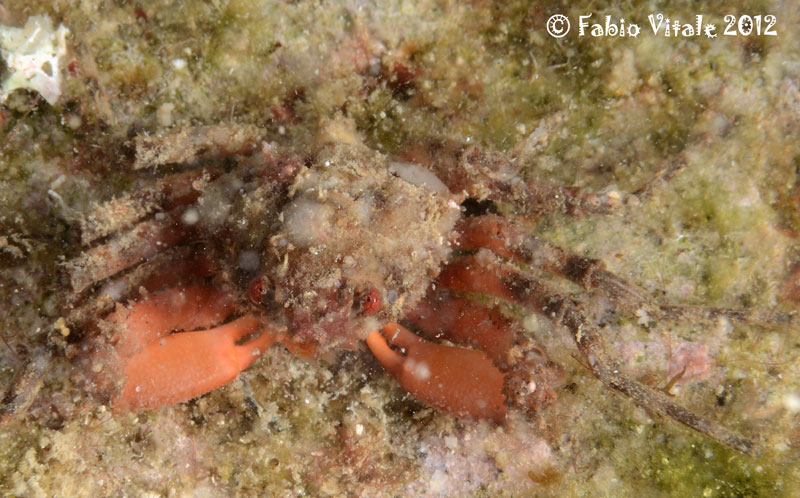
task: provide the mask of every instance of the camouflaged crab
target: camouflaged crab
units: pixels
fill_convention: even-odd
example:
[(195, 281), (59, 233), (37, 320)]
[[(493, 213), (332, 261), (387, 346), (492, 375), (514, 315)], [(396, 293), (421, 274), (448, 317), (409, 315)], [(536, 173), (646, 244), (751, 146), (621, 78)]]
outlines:
[[(757, 313), (713, 308), (689, 308), (656, 303), (640, 289), (605, 270), (601, 261), (572, 254), (528, 233), (519, 222), (553, 210), (571, 214), (606, 213), (625, 200), (618, 192), (594, 195), (524, 180), (512, 159), (469, 146), (429, 143), (408, 148), (402, 156), (388, 157), (364, 146), (351, 128), (336, 122), (324, 128), (313, 151), (286, 150), (263, 140), (263, 131), (254, 127), (224, 125), (196, 128), (157, 137), (139, 136), (136, 167), (154, 167), (167, 163), (199, 166), (164, 178), (148, 188), (99, 205), (81, 224), (83, 242), (92, 247), (67, 263), (72, 292), (68, 324), (100, 331), (69, 347), (93, 389), (119, 410), (151, 409), (196, 397), (230, 381), (276, 341), (299, 354), (320, 354), (340, 348), (356, 349), (363, 340), (377, 358), (418, 400), (458, 414), (504, 421), (508, 404), (533, 409), (551, 399), (545, 354), (509, 319), (470, 295), (489, 296), (521, 305), (570, 330), (586, 365), (601, 382), (650, 410), (668, 416), (742, 452), (752, 452), (755, 443), (686, 410), (664, 394), (626, 377), (607, 350), (598, 329), (577, 301), (556, 291), (526, 269), (536, 268), (606, 294), (621, 310), (676, 320), (724, 316), (743, 321), (763, 320)], [(491, 202), (513, 205), (520, 220), (492, 215)], [(445, 340), (461, 346), (442, 345), (416, 336), (399, 321), (431, 340)]]

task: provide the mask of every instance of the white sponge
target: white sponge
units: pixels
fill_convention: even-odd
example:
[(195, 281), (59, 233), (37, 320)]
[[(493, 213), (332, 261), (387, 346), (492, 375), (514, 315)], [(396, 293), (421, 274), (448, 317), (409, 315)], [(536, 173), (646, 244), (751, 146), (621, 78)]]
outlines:
[(70, 31), (65, 27), (60, 25), (54, 32), (52, 20), (47, 16), (31, 16), (22, 29), (0, 25), (0, 53), (6, 60), (10, 74), (4, 82), (0, 91), (0, 102), (4, 102), (12, 91), (19, 88), (29, 88), (39, 93), (51, 104), (55, 103), (61, 95), (61, 71), (58, 63), (67, 53), (66, 36)]

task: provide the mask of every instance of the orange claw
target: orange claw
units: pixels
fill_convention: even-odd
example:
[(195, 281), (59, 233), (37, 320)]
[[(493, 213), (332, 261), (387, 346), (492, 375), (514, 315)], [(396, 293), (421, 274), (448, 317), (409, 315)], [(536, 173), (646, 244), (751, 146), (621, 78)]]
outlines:
[[(506, 409), (503, 391), (504, 375), (493, 365), (491, 360), (481, 352), (431, 343), (420, 338), (396, 323), (389, 323), (382, 330), (383, 335), (376, 331), (371, 332), (366, 340), (369, 348), (377, 358), (398, 380), (405, 390), (422, 401), (438, 408), (477, 418), (490, 418), (499, 423), (505, 419)], [(404, 355), (390, 348), (387, 339), (395, 346), (402, 348), (406, 351)]]
[(251, 315), (247, 315), (225, 325), (204, 331), (178, 333), (163, 337), (149, 344), (142, 350), (126, 360), (124, 369), (125, 381), (122, 391), (115, 402), (114, 408), (131, 410), (152, 409), (188, 400), (229, 383), (276, 341), (280, 339), (280, 335), (263, 332), (258, 337), (238, 346), (237, 341), (261, 328), (261, 322)]
[(113, 399), (113, 406), (116, 411), (153, 409), (187, 400), (210, 391), (231, 381), (273, 343), (285, 339), (284, 335), (266, 332), (242, 344), (236, 343), (264, 327), (255, 316), (247, 315), (219, 327), (193, 332), (182, 332), (168, 335), (171, 331), (205, 328), (224, 321), (233, 310), (233, 303), (225, 294), (207, 286), (190, 285), (179, 288), (170, 288), (153, 294), (128, 308), (120, 307), (106, 318), (119, 330), (119, 339), (113, 348), (112, 362), (119, 367), (109, 369), (125, 376), (119, 394)]

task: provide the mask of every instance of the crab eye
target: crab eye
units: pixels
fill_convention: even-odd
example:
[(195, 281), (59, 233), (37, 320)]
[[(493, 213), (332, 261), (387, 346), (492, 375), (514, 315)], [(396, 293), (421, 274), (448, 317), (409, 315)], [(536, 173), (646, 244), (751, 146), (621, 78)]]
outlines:
[(268, 280), (264, 277), (257, 277), (249, 283), (248, 294), (249, 299), (255, 304), (260, 305), (265, 304), (266, 299), (271, 294), (271, 290), (268, 284)]
[(364, 314), (371, 315), (377, 313), (381, 309), (382, 303), (381, 293), (375, 288), (371, 288), (360, 296), (360, 301), (361, 309)]

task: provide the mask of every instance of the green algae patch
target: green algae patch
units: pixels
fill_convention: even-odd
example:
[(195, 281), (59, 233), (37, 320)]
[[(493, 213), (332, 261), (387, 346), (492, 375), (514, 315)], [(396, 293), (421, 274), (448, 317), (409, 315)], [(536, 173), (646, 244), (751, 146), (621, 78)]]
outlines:
[(713, 447), (697, 439), (694, 443), (678, 445), (665, 442), (654, 447), (653, 452), (648, 454), (645, 461), (632, 462), (639, 470), (639, 477), (651, 483), (664, 495), (678, 497), (701, 496), (716, 497), (773, 496), (791, 496), (785, 486), (785, 475), (777, 468), (765, 467), (756, 460), (739, 455), (724, 448)]

